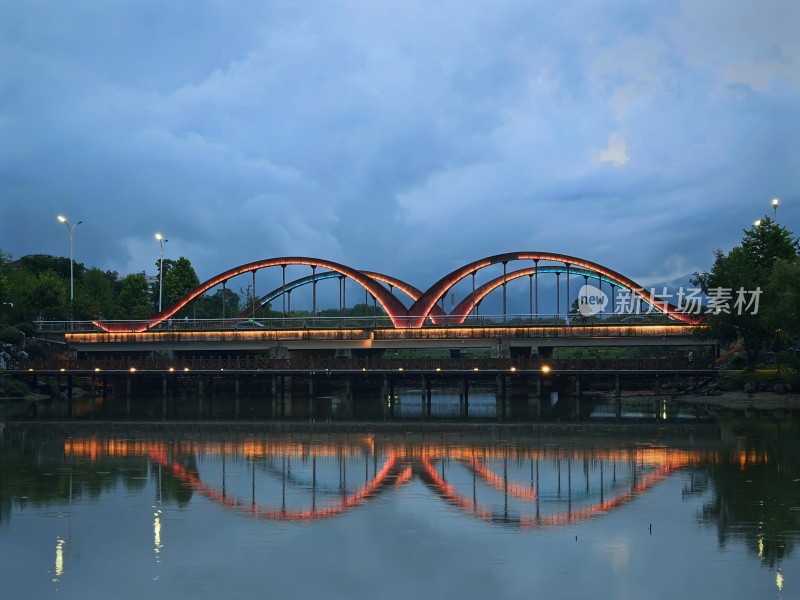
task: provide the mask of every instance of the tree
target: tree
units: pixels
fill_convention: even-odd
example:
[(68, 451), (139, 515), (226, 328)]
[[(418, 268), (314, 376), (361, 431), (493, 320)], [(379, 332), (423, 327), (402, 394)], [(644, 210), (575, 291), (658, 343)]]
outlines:
[(199, 279), (189, 259), (181, 257), (175, 261), (165, 261), (163, 285), (163, 301), (162, 306), (165, 308), (172, 305), (198, 287), (200, 283)]
[(214, 294), (209, 296), (205, 295), (196, 300), (195, 313), (196, 318), (201, 319), (221, 319), (223, 316), (223, 303), (225, 318), (231, 318), (237, 315), (241, 312), (240, 299), (239, 295), (226, 287), (225, 289), (218, 289)]
[[(715, 260), (710, 272), (696, 273), (692, 280), (707, 296), (718, 297), (724, 292), (730, 293), (732, 301), (725, 310), (705, 314), (706, 328), (699, 330), (701, 335), (729, 344), (741, 341), (748, 360), (748, 368), (754, 367), (760, 352), (775, 336), (777, 324), (774, 320), (775, 312), (769, 308), (783, 294), (782, 288), (790, 282), (783, 280), (780, 284), (776, 279), (772, 286), (774, 268), (778, 261), (794, 261), (800, 250), (800, 241), (792, 238), (792, 233), (765, 216), (758, 224), (745, 231), (741, 244), (726, 254), (720, 250), (715, 251)], [(758, 311), (752, 304), (748, 310), (741, 310), (734, 304), (739, 290), (743, 290), (752, 300), (754, 292), (759, 299)]]
[(19, 313), (23, 320), (32, 321), (39, 318), (58, 320), (66, 319), (69, 309), (68, 284), (55, 272), (48, 270), (26, 277), (19, 298), (20, 307)]
[(144, 319), (148, 317), (152, 314), (152, 309), (148, 301), (148, 289), (146, 277), (143, 273), (127, 275), (122, 281), (122, 286), (118, 300), (114, 318), (121, 319)]
[(782, 337), (793, 337), (800, 336), (800, 255), (790, 260), (780, 259), (775, 262), (767, 286), (767, 295), (769, 299), (769, 304), (766, 308), (766, 315), (773, 330), (781, 332)]
[[(22, 256), (17, 262), (19, 268), (31, 274), (38, 274), (48, 271), (52, 271), (65, 280), (69, 281), (70, 275), (70, 258), (39, 254)], [(73, 276), (75, 281), (82, 279), (85, 269), (84, 263), (74, 262), (72, 266)]]
[(97, 268), (90, 268), (85, 272), (82, 283), (76, 292), (76, 304), (80, 298), (82, 309), (88, 313), (85, 317), (98, 318), (102, 316), (110, 316), (114, 311), (114, 289), (117, 278), (117, 273), (112, 271), (105, 272)]

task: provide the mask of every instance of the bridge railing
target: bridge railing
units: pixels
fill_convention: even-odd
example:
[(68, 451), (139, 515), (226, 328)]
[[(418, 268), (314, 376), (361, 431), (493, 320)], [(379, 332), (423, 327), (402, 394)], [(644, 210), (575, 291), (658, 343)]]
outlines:
[[(396, 324), (387, 315), (350, 317), (312, 316), (293, 316), (268, 318), (222, 319), (168, 319), (154, 325), (152, 320), (55, 321), (35, 321), (34, 325), (39, 333), (64, 333), (101, 332), (108, 330), (115, 332), (168, 331), (272, 330), (331, 329), (394, 329)], [(429, 316), (424, 323), (424, 328), (554, 326), (615, 325), (630, 325), (667, 324), (676, 322), (662, 313), (637, 314), (603, 313), (589, 317), (580, 315), (544, 314), (470, 315), (461, 323), (462, 317), (449, 315)], [(399, 318), (396, 325), (402, 328), (405, 324)], [(407, 317), (409, 324), (415, 318)]]
[(181, 373), (196, 371), (234, 372), (239, 371), (300, 371), (318, 373), (337, 371), (365, 372), (370, 371), (394, 371), (407, 374), (415, 372), (458, 372), (503, 371), (513, 372), (536, 371), (543, 373), (543, 367), (548, 367), (551, 372), (566, 371), (667, 371), (694, 370), (699, 366), (684, 357), (544, 359), (540, 357), (524, 358), (433, 358), (398, 359), (374, 357), (320, 357), (306, 356), (283, 359), (252, 356), (217, 356), (165, 358), (159, 357), (104, 356), (58, 361), (29, 360), (23, 365), (16, 366), (18, 370), (42, 371), (77, 371), (92, 372), (115, 371), (153, 371)]

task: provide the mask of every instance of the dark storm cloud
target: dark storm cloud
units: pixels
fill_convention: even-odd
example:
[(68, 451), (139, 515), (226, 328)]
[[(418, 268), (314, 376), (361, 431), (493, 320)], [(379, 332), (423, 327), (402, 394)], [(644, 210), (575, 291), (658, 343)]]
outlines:
[(798, 5), (789, 1), (758, 4), (710, 0), (668, 4), (576, 1), (541, 7), (523, 1), (491, 5), (482, 2), (308, 3), (38, 3), (1, 2), (0, 191), (3, 197), (0, 248), (14, 254), (67, 252), (66, 233), (54, 218), (59, 212), (86, 221), (76, 233), (76, 260), (124, 272), (152, 270), (159, 251), (152, 234), (159, 229), (170, 239), (166, 254), (189, 256), (203, 279), (243, 261), (290, 254), (318, 256), (397, 275), (424, 287), (453, 267), (489, 254), (524, 249), (570, 253), (601, 262), (645, 282), (671, 279), (709, 266), (713, 248), (733, 246), (743, 228), (768, 211), (771, 197), (781, 196), (781, 221), (797, 230), (800, 47), (790, 25), (800, 20)]

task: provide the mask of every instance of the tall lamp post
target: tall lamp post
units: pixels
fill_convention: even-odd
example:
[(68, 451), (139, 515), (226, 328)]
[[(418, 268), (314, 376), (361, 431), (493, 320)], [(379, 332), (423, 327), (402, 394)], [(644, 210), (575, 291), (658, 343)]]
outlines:
[(780, 202), (778, 198), (774, 198), (771, 202), (774, 212), (774, 219), (777, 224), (777, 212), (778, 206)]
[(163, 251), (164, 243), (168, 242), (160, 232), (155, 234), (155, 238), (159, 241), (160, 247), (159, 279), (159, 312), (161, 312), (162, 308), (163, 275)]
[(79, 221), (74, 224), (70, 224), (66, 216), (60, 215), (57, 217), (58, 221), (62, 223), (67, 227), (69, 232), (70, 254), (70, 322), (73, 318), (74, 284), (73, 266), (74, 260), (73, 254), (74, 238), (74, 229), (79, 225), (83, 223), (83, 221)]

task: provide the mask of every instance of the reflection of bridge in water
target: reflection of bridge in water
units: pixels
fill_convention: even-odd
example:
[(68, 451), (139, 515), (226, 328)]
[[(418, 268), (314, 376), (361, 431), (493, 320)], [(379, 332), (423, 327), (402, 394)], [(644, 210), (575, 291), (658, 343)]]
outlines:
[(199, 441), (166, 442), (154, 440), (131, 441), (90, 438), (65, 440), (65, 455), (72, 458), (143, 457), (212, 502), (253, 518), (280, 521), (314, 521), (338, 516), (417, 479), (458, 512), (488, 522), (524, 528), (561, 525), (591, 519), (625, 504), (681, 468), (719, 460), (715, 451), (674, 449), (663, 447), (561, 449), (557, 446), (519, 447), (430, 443), (376, 443), (372, 435), (354, 437), (344, 443), (322, 443), (264, 439), (249, 439), (235, 442)]

